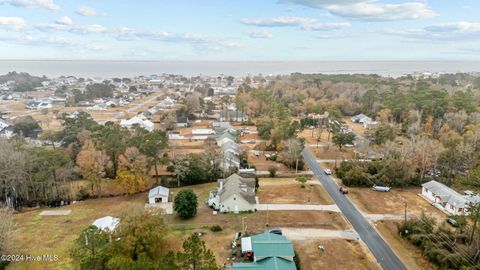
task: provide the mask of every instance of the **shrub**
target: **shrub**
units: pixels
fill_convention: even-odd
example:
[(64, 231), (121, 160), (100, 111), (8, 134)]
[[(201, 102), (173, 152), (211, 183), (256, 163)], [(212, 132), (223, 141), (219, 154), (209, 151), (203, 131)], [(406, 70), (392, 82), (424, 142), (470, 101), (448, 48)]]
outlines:
[(276, 176), (277, 170), (275, 167), (271, 167), (267, 170), (269, 171), (269, 176), (273, 178), (274, 177)]
[(210, 231), (214, 232), (218, 232), (222, 231), (222, 227), (218, 225), (214, 225), (210, 227)]

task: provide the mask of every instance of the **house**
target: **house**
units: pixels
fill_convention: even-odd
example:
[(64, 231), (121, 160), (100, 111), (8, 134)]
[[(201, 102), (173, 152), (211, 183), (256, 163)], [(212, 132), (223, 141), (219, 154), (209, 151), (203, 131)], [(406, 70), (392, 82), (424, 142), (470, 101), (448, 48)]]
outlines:
[(96, 220), (91, 224), (94, 226), (95, 226), (101, 230), (102, 230), (106, 232), (113, 232), (119, 224), (120, 220), (121, 219), (109, 216), (105, 216)]
[(233, 263), (233, 270), (241, 270), (245, 269), (252, 270), (297, 270), (294, 260), (294, 251), (292, 243), (285, 236), (267, 232), (249, 237), (243, 237), (241, 241), (242, 245), (242, 253), (250, 253), (253, 258), (253, 262), (243, 263)]
[(33, 101), (28, 103), (27, 102), (26, 107), (29, 109), (36, 110), (47, 109), (52, 108), (52, 105), (50, 101)]
[(422, 184), (422, 197), (423, 197), (430, 202), (435, 206), (440, 209), (447, 212), (451, 215), (469, 215), (469, 210), (470, 204), (476, 204), (480, 203), (480, 198), (478, 195), (474, 196), (468, 196), (470, 195), (463, 196), (445, 185), (434, 180)]
[(6, 120), (0, 118), (0, 137), (9, 138), (11, 138), (14, 134), (14, 132), (13, 125), (9, 124)]
[(167, 188), (162, 186), (158, 186), (154, 188), (153, 188), (149, 191), (148, 198), (148, 202), (149, 204), (162, 203), (169, 202), (169, 194), (170, 196), (169, 189)]
[(357, 123), (364, 124), (366, 122), (372, 122), (372, 120), (371, 118), (367, 116), (362, 113), (352, 117), (351, 120), (352, 122)]
[(179, 127), (188, 127), (190, 126), (190, 122), (188, 118), (189, 117), (177, 117), (177, 122), (176, 126)]
[(167, 96), (166, 98), (159, 103), (158, 102), (157, 107), (164, 109), (166, 109), (173, 108), (175, 104), (174, 100)]
[(215, 133), (215, 131), (211, 129), (192, 129), (192, 135), (214, 135)]
[(149, 131), (153, 131), (154, 129), (154, 123), (147, 119), (146, 118), (146, 117), (142, 115), (138, 115), (133, 117), (132, 118), (127, 120), (123, 119), (121, 120), (120, 125), (124, 127), (131, 128), (135, 125), (137, 125)]
[(255, 188), (255, 178), (243, 178), (237, 174), (233, 174), (225, 179), (219, 179), (217, 182), (218, 186), (216, 191), (211, 191), (208, 201), (208, 205), (221, 212), (232, 212), (237, 213), (241, 211), (257, 211), (257, 200)]

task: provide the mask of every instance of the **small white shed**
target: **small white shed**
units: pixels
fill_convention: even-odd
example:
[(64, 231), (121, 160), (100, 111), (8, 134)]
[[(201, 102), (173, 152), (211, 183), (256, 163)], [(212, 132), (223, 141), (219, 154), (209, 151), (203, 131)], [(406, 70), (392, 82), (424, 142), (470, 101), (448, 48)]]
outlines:
[(157, 187), (151, 189), (149, 192), (148, 198), (149, 204), (162, 203), (170, 202), (169, 201), (169, 189), (165, 187), (161, 186), (157, 186)]

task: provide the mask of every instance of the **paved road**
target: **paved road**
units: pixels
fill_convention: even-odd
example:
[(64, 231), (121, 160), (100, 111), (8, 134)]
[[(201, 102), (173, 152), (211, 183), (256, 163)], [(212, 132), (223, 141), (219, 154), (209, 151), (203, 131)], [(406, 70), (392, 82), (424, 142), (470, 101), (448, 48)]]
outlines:
[(311, 169), (333, 199), (342, 212), (349, 221), (365, 243), (368, 247), (379, 263), (384, 270), (405, 270), (407, 269), (397, 256), (393, 252), (372, 226), (346, 196), (341, 194), (338, 190), (338, 187), (332, 179), (323, 173), (323, 170), (317, 162), (315, 157), (306, 149), (301, 152), (304, 158), (310, 169)]

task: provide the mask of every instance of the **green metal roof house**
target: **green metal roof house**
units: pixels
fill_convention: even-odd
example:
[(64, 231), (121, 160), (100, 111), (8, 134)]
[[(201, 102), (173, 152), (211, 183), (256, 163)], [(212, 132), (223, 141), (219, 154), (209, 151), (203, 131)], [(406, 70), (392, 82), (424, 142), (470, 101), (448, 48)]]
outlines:
[(233, 270), (241, 270), (245, 269), (252, 270), (297, 270), (293, 260), (294, 256), (294, 252), (292, 244), (285, 236), (266, 232), (250, 237), (252, 249), (254, 257), (254, 262), (248, 263), (233, 263)]

